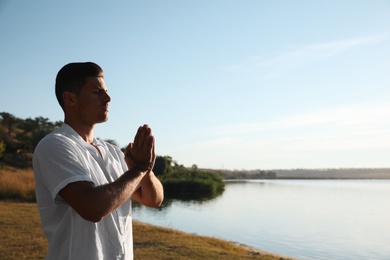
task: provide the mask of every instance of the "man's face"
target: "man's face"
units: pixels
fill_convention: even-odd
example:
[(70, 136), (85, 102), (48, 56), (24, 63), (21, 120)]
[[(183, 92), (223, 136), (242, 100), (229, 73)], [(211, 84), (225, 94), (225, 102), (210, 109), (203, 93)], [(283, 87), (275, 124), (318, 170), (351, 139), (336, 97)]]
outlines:
[(106, 86), (103, 77), (87, 77), (86, 84), (82, 87), (80, 92), (77, 96), (77, 100), (75, 109), (78, 117), (84, 123), (92, 125), (96, 123), (104, 122), (108, 120), (108, 104), (111, 100), (110, 96), (108, 95)]

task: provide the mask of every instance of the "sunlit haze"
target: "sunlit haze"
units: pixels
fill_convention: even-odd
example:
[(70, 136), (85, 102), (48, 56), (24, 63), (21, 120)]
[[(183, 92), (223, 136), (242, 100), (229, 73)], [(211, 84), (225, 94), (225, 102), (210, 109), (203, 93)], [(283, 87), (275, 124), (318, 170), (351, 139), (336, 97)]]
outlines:
[(132, 140), (139, 125), (149, 123), (155, 135), (157, 155), (169, 155), (180, 164), (187, 166), (195, 164), (201, 168), (228, 169), (282, 169), (297, 168), (390, 167), (390, 1), (260, 1), (254, 0), (176, 1), (22, 1), (0, 0), (0, 112), (8, 112), (19, 118), (47, 117), (52, 121), (63, 120), (63, 113), (54, 96), (54, 80), (59, 69), (67, 63), (77, 61), (94, 61), (105, 70), (105, 80), (111, 98), (109, 120), (97, 126), (95, 136), (103, 139), (113, 139), (122, 147)]

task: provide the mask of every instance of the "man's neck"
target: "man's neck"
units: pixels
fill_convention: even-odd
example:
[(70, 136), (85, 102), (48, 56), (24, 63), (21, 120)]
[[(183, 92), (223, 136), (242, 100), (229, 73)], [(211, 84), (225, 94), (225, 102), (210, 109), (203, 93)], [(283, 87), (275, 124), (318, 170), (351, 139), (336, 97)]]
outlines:
[(91, 126), (71, 121), (73, 120), (68, 120), (65, 118), (64, 122), (74, 129), (86, 142), (91, 143), (93, 142), (94, 138), (94, 125)]

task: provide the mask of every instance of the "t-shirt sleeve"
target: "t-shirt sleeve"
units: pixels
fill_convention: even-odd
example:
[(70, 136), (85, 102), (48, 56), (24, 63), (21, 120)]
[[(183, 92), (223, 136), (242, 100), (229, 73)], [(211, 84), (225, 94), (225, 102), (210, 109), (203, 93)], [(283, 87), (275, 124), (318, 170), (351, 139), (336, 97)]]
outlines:
[(37, 172), (36, 177), (36, 182), (40, 182), (49, 192), (54, 201), (57, 197), (59, 191), (70, 183), (81, 181), (85, 181), (92, 182), (90, 175), (82, 160), (79, 149), (73, 141), (62, 136), (60, 137), (54, 135), (44, 140), (39, 144), (34, 152), (34, 157), (33, 161), (35, 170)]

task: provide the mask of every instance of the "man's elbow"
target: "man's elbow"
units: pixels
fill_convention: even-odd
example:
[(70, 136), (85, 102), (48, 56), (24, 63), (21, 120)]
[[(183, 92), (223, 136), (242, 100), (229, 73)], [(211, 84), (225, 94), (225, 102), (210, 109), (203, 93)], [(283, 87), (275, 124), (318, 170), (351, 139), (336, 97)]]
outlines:
[(157, 197), (155, 201), (154, 208), (157, 208), (161, 206), (164, 199), (164, 194), (163, 189)]
[(160, 199), (154, 203), (152, 207), (154, 208), (158, 208), (162, 205), (163, 199), (162, 197), (161, 199)]
[(149, 201), (144, 201), (142, 204), (148, 207), (154, 208), (158, 208), (160, 207), (162, 203), (164, 198), (163, 194), (162, 194), (158, 196), (157, 196), (153, 199), (147, 200)]
[(163, 201), (159, 201), (157, 202), (152, 202), (144, 203), (145, 206), (153, 208), (159, 208), (161, 206), (162, 202)]
[(89, 210), (80, 211), (76, 212), (84, 219), (91, 222), (96, 223), (100, 222), (100, 221), (108, 214), (98, 209), (94, 210), (93, 209), (89, 209)]

